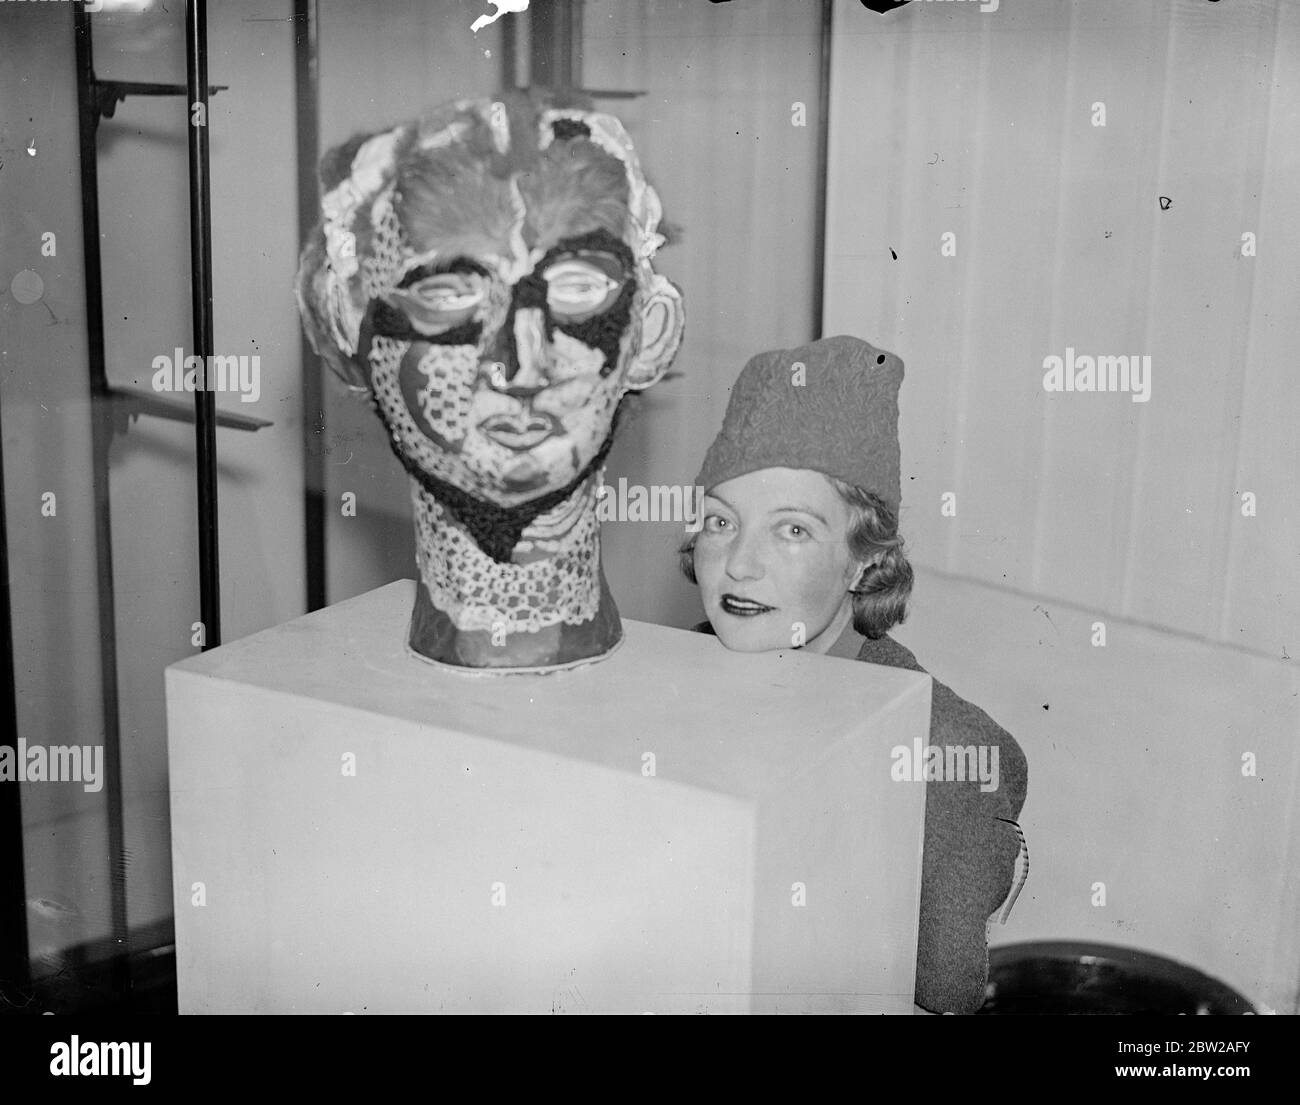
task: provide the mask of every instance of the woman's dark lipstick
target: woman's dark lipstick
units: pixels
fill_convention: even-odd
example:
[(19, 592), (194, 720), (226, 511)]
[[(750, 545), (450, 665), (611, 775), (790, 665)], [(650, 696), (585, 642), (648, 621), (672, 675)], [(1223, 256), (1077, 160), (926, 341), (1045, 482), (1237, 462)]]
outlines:
[(734, 616), (743, 617), (758, 616), (772, 611), (777, 608), (729, 593), (721, 596), (719, 606), (723, 612)]

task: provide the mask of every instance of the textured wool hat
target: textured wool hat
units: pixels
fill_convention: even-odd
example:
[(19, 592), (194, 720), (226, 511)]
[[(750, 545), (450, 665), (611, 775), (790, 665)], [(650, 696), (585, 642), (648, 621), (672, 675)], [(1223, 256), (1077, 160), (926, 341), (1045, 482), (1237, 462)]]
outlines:
[(901, 499), (898, 396), (903, 374), (903, 360), (860, 339), (842, 334), (793, 349), (756, 354), (745, 366), (733, 387), (721, 430), (710, 447), (696, 481), (706, 491), (731, 478), (769, 467), (803, 468), (820, 471), (872, 492), (897, 512)]

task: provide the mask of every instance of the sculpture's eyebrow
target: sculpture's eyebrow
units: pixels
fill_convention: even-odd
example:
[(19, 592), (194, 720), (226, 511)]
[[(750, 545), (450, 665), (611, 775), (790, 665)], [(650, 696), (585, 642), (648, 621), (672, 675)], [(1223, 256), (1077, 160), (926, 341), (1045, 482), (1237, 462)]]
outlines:
[(482, 265), (468, 257), (458, 256), (442, 261), (435, 261), (416, 267), (404, 275), (397, 285), (398, 288), (405, 288), (431, 276), (452, 273), (466, 273), (486, 277), (490, 275), (489, 271)]
[(561, 239), (547, 251), (538, 264), (536, 272), (559, 258), (587, 253), (597, 253), (611, 255), (623, 266), (625, 276), (631, 274), (635, 269), (633, 253), (626, 244), (606, 229), (602, 228), (597, 230)]

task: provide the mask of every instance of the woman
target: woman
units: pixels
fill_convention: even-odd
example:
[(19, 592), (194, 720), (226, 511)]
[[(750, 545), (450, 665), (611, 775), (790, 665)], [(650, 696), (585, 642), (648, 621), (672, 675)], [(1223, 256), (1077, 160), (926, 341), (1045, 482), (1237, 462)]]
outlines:
[[(726, 647), (740, 652), (795, 648), (923, 672), (912, 653), (886, 635), (891, 627), (903, 621), (913, 578), (897, 528), (900, 489), (897, 398), (903, 372), (901, 360), (856, 338), (841, 336), (755, 356), (744, 368), (732, 392), (721, 431), (709, 450), (695, 484), (704, 488), (703, 527), (681, 547), (681, 569), (700, 589), (708, 626)], [(1025, 799), (1026, 761), (1014, 739), (983, 712), (934, 680), (929, 743), (939, 746), (977, 746), (998, 766), (996, 787), (984, 789), (980, 780), (928, 780), (915, 1001), (930, 1012), (972, 1012), (983, 1003), (987, 976), (987, 922), (1005, 901), (1009, 911), (1023, 839), (1016, 821)]]

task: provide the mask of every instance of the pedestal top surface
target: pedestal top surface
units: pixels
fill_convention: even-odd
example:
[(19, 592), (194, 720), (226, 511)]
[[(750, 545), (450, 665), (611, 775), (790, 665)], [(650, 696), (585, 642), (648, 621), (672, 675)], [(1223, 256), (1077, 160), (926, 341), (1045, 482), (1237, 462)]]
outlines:
[[(758, 654), (731, 652), (711, 635), (624, 619), (625, 640), (614, 653), (587, 666), (543, 674), (464, 673), (417, 658), (405, 646), (416, 583), (405, 579), (171, 665), (167, 678), (193, 676), (230, 682), (527, 747), (548, 756), (563, 755), (628, 771), (628, 731), (646, 751), (655, 753), (657, 775), (753, 798), (845, 739), (855, 739), (877, 715), (916, 695), (930, 696), (928, 675), (791, 650)], [(885, 739), (879, 752), (887, 779), (891, 740)]]

